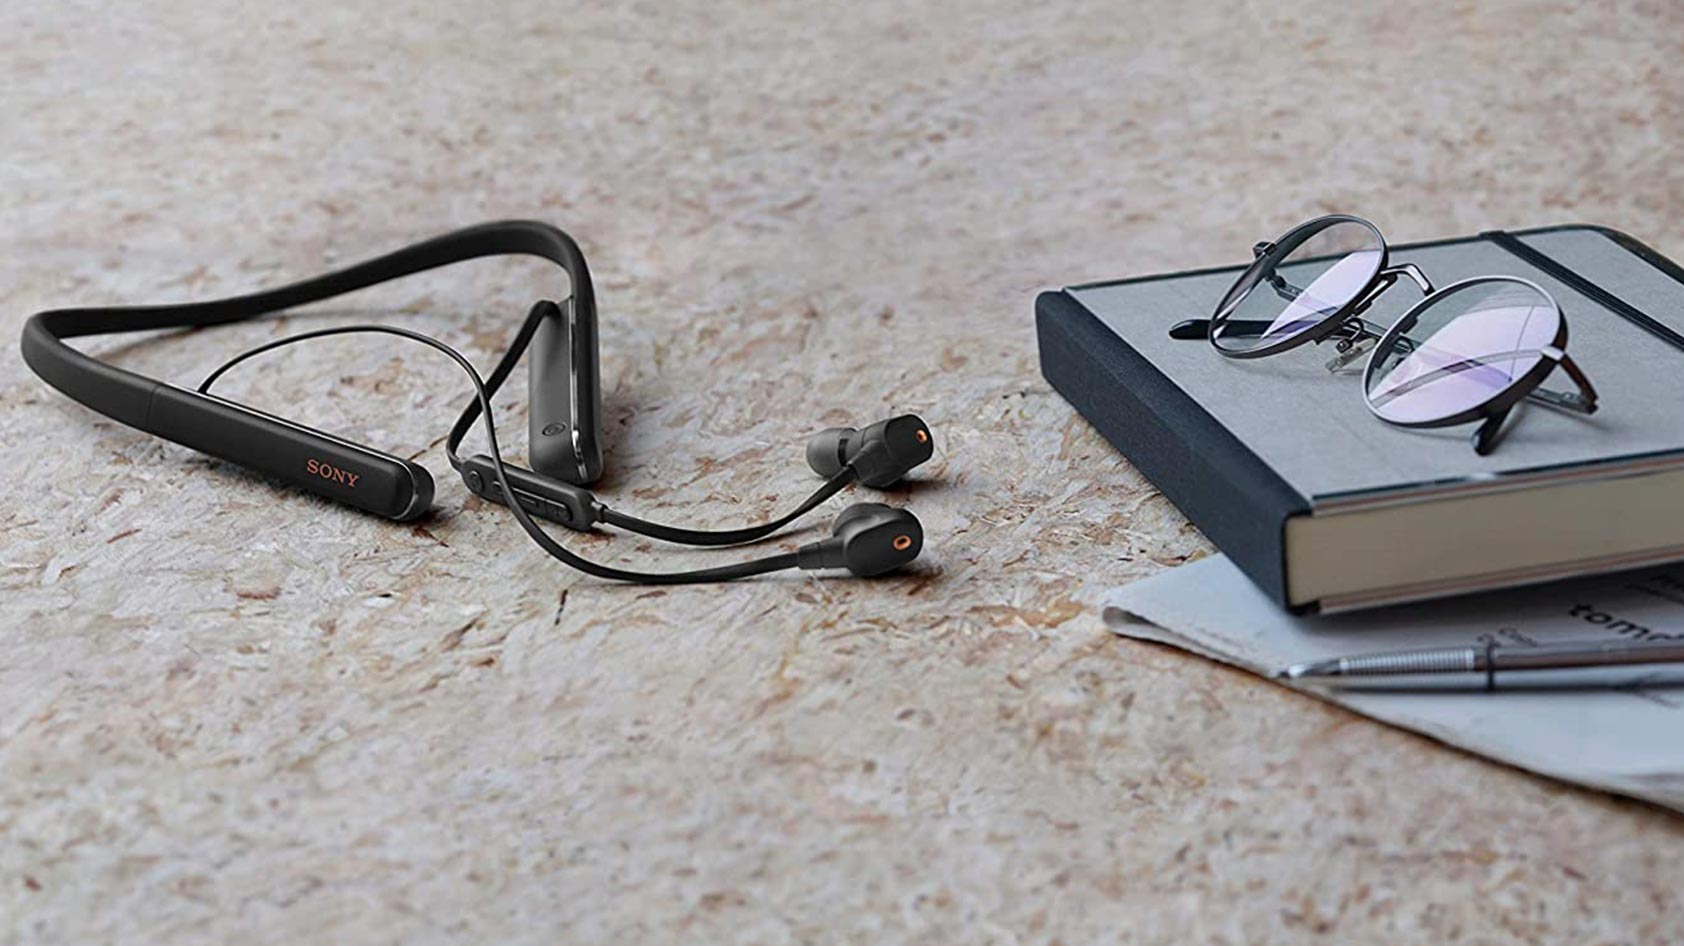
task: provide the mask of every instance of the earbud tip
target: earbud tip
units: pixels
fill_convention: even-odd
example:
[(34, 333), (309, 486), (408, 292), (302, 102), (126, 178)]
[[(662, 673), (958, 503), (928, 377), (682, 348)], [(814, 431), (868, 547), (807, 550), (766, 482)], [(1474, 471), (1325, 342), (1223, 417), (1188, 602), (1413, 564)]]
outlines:
[(847, 427), (834, 427), (820, 431), (807, 442), (806, 457), (810, 467), (818, 475), (827, 479), (839, 474), (847, 462), (846, 449), (849, 439), (857, 432), (855, 428)]
[(906, 414), (889, 420), (886, 425), (885, 436), (893, 446), (900, 461), (909, 470), (929, 460), (934, 454), (934, 442), (928, 426), (917, 414)]
[(861, 484), (874, 488), (889, 488), (896, 484), (914, 468), (929, 460), (933, 454), (934, 444), (928, 427), (918, 415), (904, 414), (869, 426), (860, 431), (857, 444), (846, 459), (857, 470)]

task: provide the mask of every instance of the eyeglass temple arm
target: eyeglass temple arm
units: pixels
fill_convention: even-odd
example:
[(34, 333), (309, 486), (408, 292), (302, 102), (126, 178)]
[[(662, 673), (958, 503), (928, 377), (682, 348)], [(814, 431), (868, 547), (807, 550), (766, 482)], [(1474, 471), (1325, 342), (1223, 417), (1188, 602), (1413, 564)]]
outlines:
[[(1567, 394), (1536, 388), (1528, 394), (1527, 399), (1585, 414), (1593, 414), (1597, 408), (1597, 394), (1589, 379), (1570, 357), (1562, 351), (1556, 360), (1579, 389), (1577, 394)], [(1507, 427), (1507, 422), (1513, 411), (1512, 405), (1486, 418), (1471, 436), (1471, 444), (1478, 455), (1487, 455), (1494, 449)]]
[(1470, 442), (1477, 455), (1484, 456), (1492, 452), (1507, 429), (1507, 422), (1513, 415), (1513, 407), (1511, 406), (1494, 413), (1485, 419), (1470, 437)]
[(1576, 363), (1565, 352), (1561, 352), (1556, 360), (1578, 389), (1577, 393), (1569, 394), (1538, 388), (1529, 393), (1528, 398), (1548, 405), (1586, 414), (1594, 414), (1598, 405), (1598, 395), (1588, 377)]

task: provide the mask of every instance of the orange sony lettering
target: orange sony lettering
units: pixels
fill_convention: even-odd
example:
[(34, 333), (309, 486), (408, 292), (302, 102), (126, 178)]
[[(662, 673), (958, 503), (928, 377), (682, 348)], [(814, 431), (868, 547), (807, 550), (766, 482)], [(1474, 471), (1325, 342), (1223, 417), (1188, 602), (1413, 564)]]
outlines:
[(307, 458), (306, 469), (309, 474), (315, 475), (344, 484), (351, 488), (355, 488), (360, 475), (331, 465), (313, 458)]

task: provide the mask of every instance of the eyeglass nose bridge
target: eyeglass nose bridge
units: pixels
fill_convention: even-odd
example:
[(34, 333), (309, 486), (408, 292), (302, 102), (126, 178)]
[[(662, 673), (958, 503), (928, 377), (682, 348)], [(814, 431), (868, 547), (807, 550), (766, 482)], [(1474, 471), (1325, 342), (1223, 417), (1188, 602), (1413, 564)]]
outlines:
[(1367, 311), (1377, 298), (1396, 284), (1400, 277), (1408, 277), (1420, 290), (1424, 297), (1432, 295), (1436, 290), (1432, 283), (1414, 263), (1400, 263), (1380, 270), (1375, 276), (1368, 289), (1351, 304), (1348, 315), (1358, 316)]
[(1393, 283), (1401, 276), (1406, 276), (1417, 285), (1423, 295), (1432, 295), (1435, 291), (1435, 287), (1418, 266), (1412, 263), (1401, 263), (1382, 270), (1379, 275), (1384, 280), (1388, 286)]

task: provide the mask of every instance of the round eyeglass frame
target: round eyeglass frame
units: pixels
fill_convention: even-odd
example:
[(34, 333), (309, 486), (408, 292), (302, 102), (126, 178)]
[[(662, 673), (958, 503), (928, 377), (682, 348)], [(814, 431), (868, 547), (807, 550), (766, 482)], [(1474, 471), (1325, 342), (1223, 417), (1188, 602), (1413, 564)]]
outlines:
[[(1425, 296), (1390, 325), (1369, 353), (1363, 374), (1364, 403), (1378, 419), (1390, 425), (1409, 428), (1432, 428), (1459, 425), (1500, 415), (1526, 398), (1563, 361), (1568, 334), (1567, 321), (1558, 301), (1540, 285), (1522, 277), (1503, 275), (1486, 275), (1466, 279), (1444, 286)], [(1549, 303), (1556, 317), (1556, 331), (1551, 342), (1539, 349), (1541, 356), (1537, 364), (1484, 402), (1447, 417), (1421, 421), (1400, 421), (1383, 416), (1371, 400), (1372, 384), (1381, 354), (1395, 344), (1398, 337), (1411, 329), (1425, 310), (1453, 293), (1476, 285), (1489, 283), (1519, 284), (1534, 291)]]
[[(1359, 305), (1371, 296), (1389, 265), (1389, 247), (1383, 235), (1376, 225), (1364, 218), (1347, 214), (1330, 214), (1308, 220), (1294, 227), (1268, 246), (1236, 279), (1219, 302), (1207, 328), (1207, 340), (1221, 356), (1238, 359), (1254, 359), (1278, 354), (1305, 344), (1321, 341), (1336, 331), (1352, 316)], [(1217, 343), (1216, 336), (1221, 326), (1227, 323), (1235, 308), (1261, 284), (1260, 274), (1264, 269), (1278, 264), (1283, 257), (1318, 233), (1340, 223), (1354, 223), (1364, 227), (1371, 232), (1380, 251), (1378, 264), (1362, 288), (1333, 313), (1312, 327), (1274, 343), (1247, 350), (1226, 349)]]

